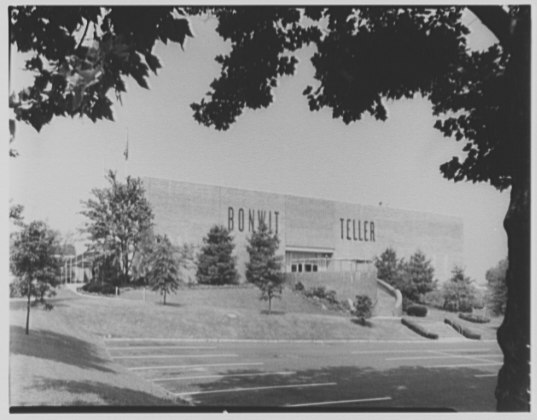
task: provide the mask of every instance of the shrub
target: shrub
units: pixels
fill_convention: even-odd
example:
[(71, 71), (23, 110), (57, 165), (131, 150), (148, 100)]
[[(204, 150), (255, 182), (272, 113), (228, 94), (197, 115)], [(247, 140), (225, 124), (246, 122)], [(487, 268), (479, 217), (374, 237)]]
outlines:
[(305, 290), (304, 293), (307, 297), (313, 297), (324, 300), (328, 301), (330, 303), (338, 303), (336, 296), (336, 291), (332, 290), (327, 290), (325, 286), (318, 286)]
[(406, 326), (423, 337), (431, 339), (438, 339), (438, 334), (430, 332), (426, 330), (421, 326), (406, 318), (402, 318), (401, 320), (402, 324)]
[(338, 303), (338, 301), (336, 297), (336, 291), (332, 290), (328, 290), (325, 294), (325, 299), (329, 302), (334, 304)]
[(302, 282), (301, 283), (300, 281), (295, 284), (293, 289), (296, 291), (304, 291), (305, 289), (305, 288)]
[(363, 320), (364, 321), (372, 316), (372, 303), (371, 298), (367, 295), (357, 295), (355, 301), (354, 306), (354, 310), (353, 315)]
[(332, 309), (346, 311), (346, 305), (338, 300), (336, 296), (336, 291), (332, 290), (328, 290), (323, 286), (311, 287), (313, 288), (306, 289), (302, 292), (307, 298), (318, 299), (316, 300), (321, 301)]
[(477, 323), (486, 323), (490, 322), (490, 318), (488, 318), (484, 316), (472, 314), (459, 313), (459, 318), (460, 318), (467, 321)]
[(415, 305), (415, 303), (407, 297), (404, 295), (402, 295), (402, 308), (405, 313), (409, 306)]
[(458, 333), (463, 335), (465, 337), (471, 339), (477, 339), (477, 340), (481, 339), (481, 335), (470, 330), (470, 329), (466, 328), (452, 320), (445, 318), (444, 322), (454, 328)]
[(92, 283), (88, 283), (83, 286), (82, 285), (82, 290), (89, 293), (110, 294), (115, 294), (115, 286), (111, 284), (101, 284), (94, 282)]
[(406, 313), (410, 316), (424, 317), (426, 316), (428, 311), (426, 306), (421, 305), (411, 305), (407, 307)]
[(439, 290), (434, 290), (425, 294), (423, 300), (425, 304), (432, 307), (437, 308), (443, 309), (444, 304), (444, 300), (442, 292)]

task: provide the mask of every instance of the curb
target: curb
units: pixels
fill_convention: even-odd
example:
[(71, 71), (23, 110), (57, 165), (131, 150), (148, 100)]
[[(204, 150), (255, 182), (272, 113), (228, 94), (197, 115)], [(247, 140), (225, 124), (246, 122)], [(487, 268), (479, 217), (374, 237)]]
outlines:
[[(128, 341), (135, 342), (139, 341), (160, 342), (186, 342), (235, 343), (298, 343), (318, 344), (357, 343), (394, 343), (417, 344), (434, 344), (452, 342), (456, 343), (459, 342), (477, 342), (474, 340), (469, 340), (463, 337), (459, 338), (440, 338), (434, 341), (430, 340), (422, 341), (424, 340), (371, 340), (349, 339), (318, 340), (312, 339), (260, 339), (245, 339), (191, 338), (150, 338), (100, 337), (107, 342), (117, 342)], [(487, 343), (496, 342), (496, 340), (480, 340), (479, 343)]]

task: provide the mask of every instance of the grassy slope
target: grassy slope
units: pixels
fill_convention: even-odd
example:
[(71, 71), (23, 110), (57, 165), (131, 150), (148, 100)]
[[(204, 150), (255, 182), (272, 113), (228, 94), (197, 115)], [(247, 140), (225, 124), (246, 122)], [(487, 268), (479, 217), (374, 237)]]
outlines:
[(175, 295), (168, 296), (166, 305), (162, 305), (160, 296), (148, 290), (145, 303), (140, 290), (126, 292), (121, 295), (123, 299), (109, 298), (79, 300), (78, 304), (65, 309), (70, 319), (94, 333), (101, 336), (128, 337), (249, 339), (421, 339), (415, 335), (410, 334), (395, 321), (373, 321), (373, 328), (356, 325), (348, 315), (323, 310), (300, 295), (285, 289), (282, 300), (276, 300), (273, 305), (274, 314), (266, 314), (267, 303), (258, 301), (259, 291), (253, 287), (222, 289), (182, 289)]
[(98, 340), (94, 337), (88, 337), (78, 325), (67, 317), (66, 304), (60, 300), (53, 311), (32, 308), (29, 335), (24, 335), (25, 315), (25, 302), (11, 302), (10, 319), (10, 407), (25, 406), (122, 405), (134, 406), (141, 405), (169, 405), (174, 403), (165, 391), (141, 380), (119, 366), (111, 362)]

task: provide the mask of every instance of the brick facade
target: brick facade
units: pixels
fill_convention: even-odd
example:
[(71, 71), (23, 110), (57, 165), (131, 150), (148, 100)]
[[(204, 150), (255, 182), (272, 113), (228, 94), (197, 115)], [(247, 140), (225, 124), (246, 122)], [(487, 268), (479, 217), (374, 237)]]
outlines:
[(155, 232), (167, 234), (174, 243), (181, 244), (187, 242), (201, 247), (203, 238), (214, 224), (220, 224), (228, 228), (234, 237), (239, 272), (244, 282), (244, 266), (248, 259), (246, 240), (261, 218), (277, 233), (280, 239), (279, 254), (285, 257), (286, 268), (289, 272), (293, 261), (307, 256), (340, 260), (371, 260), (389, 247), (395, 248), (398, 256), (407, 258), (419, 248), (433, 262), (436, 278), (442, 281), (448, 278), (454, 265), (463, 265), (463, 226), (462, 219), (434, 214), (394, 209), (380, 206), (369, 206), (318, 199), (189, 183), (161, 179), (143, 178), (147, 197), (152, 205), (155, 216)]

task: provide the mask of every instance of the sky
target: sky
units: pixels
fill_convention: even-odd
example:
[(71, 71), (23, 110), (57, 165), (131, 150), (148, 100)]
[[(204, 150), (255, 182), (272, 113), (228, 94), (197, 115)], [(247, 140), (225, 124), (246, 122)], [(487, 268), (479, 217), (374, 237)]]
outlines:
[[(93, 123), (88, 119), (56, 118), (38, 133), (28, 125), (18, 124), (14, 147), (21, 155), (9, 161), (9, 199), (12, 204), (23, 204), (25, 220), (43, 219), (63, 234), (76, 237), (84, 222), (81, 201), (91, 198), (91, 189), (107, 187), (104, 175), (110, 168), (122, 175), (145, 176), (319, 198), (362, 204), (430, 212), (461, 217), (464, 223), (464, 252), (466, 272), (479, 283), (484, 283), (486, 271), (507, 256), (506, 236), (502, 223), (509, 201), (509, 191), (499, 192), (487, 184), (454, 183), (441, 177), (439, 166), (456, 155), (461, 156), (463, 143), (445, 137), (435, 128), (430, 103), (420, 97), (388, 103), (388, 120), (383, 122), (367, 117), (350, 125), (333, 119), (329, 110), (311, 112), (301, 91), (313, 82), (313, 69), (308, 59), (312, 49), (302, 50), (296, 75), (280, 79), (273, 104), (267, 109), (245, 112), (227, 132), (221, 132), (200, 125), (193, 119), (190, 104), (201, 99), (220, 70), (213, 57), (229, 48), (214, 31), (216, 20), (210, 19), (192, 19), (194, 38), (186, 41), (183, 51), (177, 44), (156, 46), (156, 51), (164, 67), (149, 80), (150, 90), (140, 88), (132, 78), (127, 83), (127, 93), (114, 106), (114, 122), (104, 121)], [(494, 40), (473, 16), (465, 17), (472, 31), (471, 40), (473, 48), (484, 48)], [(31, 75), (21, 70), (21, 57), (13, 56), (12, 89), (22, 87), (31, 80)], [(122, 157), (128, 139), (129, 161)]]

